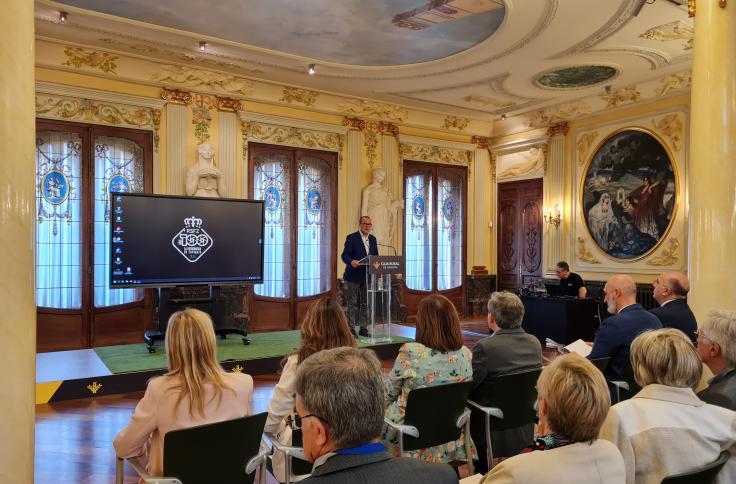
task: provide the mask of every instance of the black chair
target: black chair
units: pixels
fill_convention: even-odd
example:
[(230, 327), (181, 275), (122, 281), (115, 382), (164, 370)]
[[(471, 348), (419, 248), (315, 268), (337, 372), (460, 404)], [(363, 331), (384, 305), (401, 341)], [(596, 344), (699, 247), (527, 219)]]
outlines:
[(397, 424), (387, 419), (384, 420), (387, 425), (399, 432), (399, 447), (402, 454), (406, 451), (417, 450), (447, 443), (458, 439), (460, 435), (464, 435), (468, 469), (468, 475), (474, 475), (473, 465), (470, 429), (470, 410), (465, 407), (473, 381), (459, 382), (415, 389), (409, 392), (403, 424)]
[(633, 369), (631, 365), (630, 359), (627, 359), (624, 365), (622, 375), (620, 380), (610, 381), (609, 383), (615, 387), (616, 397), (616, 401), (611, 403), (614, 404), (629, 399), (641, 390), (641, 387), (636, 383), (633, 372)]
[[(256, 415), (167, 432), (164, 439), (163, 472), (165, 477), (150, 476), (138, 458), (126, 459), (145, 483), (172, 484), (207, 484), (216, 482), (220, 484), (250, 484), (254, 482), (255, 470), (260, 467), (260, 482), (265, 483), (265, 464), (268, 448), (261, 449), (263, 430), (267, 416), (265, 412)], [(123, 484), (123, 459), (116, 459), (116, 484)]]
[(598, 358), (590, 360), (594, 365), (597, 369), (598, 368), (601, 373), (605, 373), (605, 371), (610, 363), (611, 357), (601, 357), (603, 358)]
[(483, 413), (485, 420), (485, 432), (487, 451), (488, 469), (492, 469), (493, 455), (491, 432), (512, 429), (535, 423), (537, 416), (536, 402), (537, 398), (536, 384), (542, 368), (498, 376), (494, 384), (490, 398), (483, 402), (467, 401), (471, 406)]
[(713, 482), (720, 471), (730, 457), (730, 450), (723, 450), (720, 454), (717, 460), (704, 466), (691, 471), (667, 477), (662, 480), (662, 484), (709, 484)]
[[(267, 433), (265, 435), (272, 445), (274, 449), (283, 453), (285, 457), (284, 462), (285, 467), (284, 472), (285, 484), (290, 484), (292, 475), (307, 475), (312, 473), (312, 464), (307, 461), (304, 452), (302, 445), (302, 430), (292, 430), (292, 444), (288, 446), (280, 443), (275, 435)], [(272, 472), (271, 464), (266, 465)]]

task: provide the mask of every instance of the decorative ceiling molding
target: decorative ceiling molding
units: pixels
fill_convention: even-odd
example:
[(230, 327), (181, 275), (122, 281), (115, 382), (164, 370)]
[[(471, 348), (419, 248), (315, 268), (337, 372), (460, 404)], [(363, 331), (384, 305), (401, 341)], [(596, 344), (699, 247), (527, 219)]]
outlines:
[(295, 103), (300, 103), (306, 106), (313, 106), (320, 93), (316, 91), (288, 86), (283, 88), (280, 101), (285, 102), (290, 104)]
[(541, 109), (525, 115), (528, 120), (528, 127), (536, 128), (543, 127), (562, 122), (569, 121), (583, 115), (591, 114), (593, 110), (590, 105), (583, 101), (573, 101), (575, 102), (565, 103), (559, 105), (547, 107)]
[(231, 94), (239, 95), (248, 97), (252, 95), (254, 91), (253, 83), (248, 79), (230, 74), (226, 74), (209, 70), (205, 70), (175, 65), (164, 65), (151, 75), (151, 80), (165, 86), (169, 86), (174, 85), (180, 87), (185, 87), (193, 89), (202, 89)]
[(646, 264), (656, 266), (663, 266), (675, 264), (679, 259), (679, 252), (680, 242), (676, 237), (669, 240), (669, 247), (661, 251), (659, 256), (653, 257), (646, 262)]
[(450, 130), (455, 129), (459, 131), (463, 131), (468, 125), (470, 121), (468, 118), (464, 118), (448, 115), (447, 115), (444, 120), (442, 125), (439, 127)]
[(606, 102), (608, 108), (616, 107), (620, 105), (635, 102), (639, 100), (641, 96), (640, 92), (635, 85), (628, 86), (612, 91), (606, 91), (600, 95), (600, 98)]
[(266, 114), (244, 111), (239, 111), (239, 116), (242, 121), (265, 124), (269, 124), (277, 126), (296, 128), (306, 130), (322, 131), (331, 133), (335, 133), (344, 135), (349, 131), (348, 127), (337, 124), (326, 123), (315, 121), (299, 119), (281, 116)]
[(144, 107), (160, 109), (164, 107), (165, 101), (160, 99), (148, 97), (125, 94), (121, 94), (109, 91), (105, 91), (43, 81), (35, 81), (36, 94), (46, 94), (60, 96), (66, 96), (122, 104), (139, 107)]
[(589, 49), (587, 53), (595, 53), (621, 55), (632, 55), (643, 59), (649, 63), (651, 71), (671, 64), (672, 58), (663, 54), (657, 50), (640, 47), (635, 47), (621, 46), (619, 47), (613, 47)]
[(400, 155), (403, 160), (421, 161), (425, 162), (467, 166), (470, 172), (474, 154), (474, 146), (472, 151), (468, 150), (451, 148), (434, 145), (417, 144), (404, 142), (399, 142), (399, 149)]
[(683, 129), (684, 123), (680, 118), (678, 113), (672, 113), (674, 114), (669, 114), (657, 120), (652, 119), (652, 125), (660, 132), (669, 138), (675, 151), (680, 151), (683, 146), (683, 135), (684, 137)]
[(343, 102), (337, 106), (338, 111), (349, 114), (396, 122), (403, 122), (408, 116), (408, 111), (406, 108), (379, 102), (360, 99), (353, 99)]
[(658, 97), (664, 96), (673, 91), (688, 89), (690, 87), (692, 80), (692, 76), (691, 71), (685, 71), (668, 76), (660, 81), (660, 86), (656, 88), (655, 92)]
[(533, 147), (543, 146), (547, 144), (549, 140), (549, 136), (544, 136), (529, 139), (494, 145), (489, 148), (492, 154), (501, 156), (522, 151), (526, 151)]

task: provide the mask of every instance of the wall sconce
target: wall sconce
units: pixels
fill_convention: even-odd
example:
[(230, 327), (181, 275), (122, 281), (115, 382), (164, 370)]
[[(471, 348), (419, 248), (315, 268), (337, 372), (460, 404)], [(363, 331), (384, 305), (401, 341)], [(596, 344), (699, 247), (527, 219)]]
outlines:
[(543, 216), (545, 223), (552, 225), (556, 228), (560, 226), (561, 220), (561, 212), (558, 204), (556, 204), (554, 210), (548, 209), (544, 209), (544, 213)]

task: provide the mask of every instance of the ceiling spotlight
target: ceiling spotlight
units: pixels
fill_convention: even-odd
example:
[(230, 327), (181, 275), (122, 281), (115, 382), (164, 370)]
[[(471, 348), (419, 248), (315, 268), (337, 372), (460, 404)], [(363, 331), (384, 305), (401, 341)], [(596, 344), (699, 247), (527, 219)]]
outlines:
[(200, 52), (206, 52), (207, 44), (205, 41), (199, 41), (198, 46)]
[(316, 73), (315, 64), (309, 64), (308, 67), (307, 71), (309, 75), (313, 75)]
[(61, 11), (60, 10), (58, 17), (59, 24), (60, 23), (65, 23), (68, 15), (67, 12)]
[(501, 114), (501, 120), (505, 120), (507, 116), (505, 114)]

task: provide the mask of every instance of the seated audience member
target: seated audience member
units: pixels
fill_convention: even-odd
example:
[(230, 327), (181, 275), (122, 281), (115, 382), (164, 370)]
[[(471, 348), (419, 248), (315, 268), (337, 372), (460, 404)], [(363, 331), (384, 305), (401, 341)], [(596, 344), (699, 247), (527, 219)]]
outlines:
[(546, 482), (553, 483), (574, 482), (578, 484), (617, 484), (625, 482), (625, 468), (621, 453), (609, 441), (598, 439), (599, 431), (610, 407), (609, 391), (604, 378), (591, 362), (576, 354), (568, 354), (557, 358), (541, 373), (538, 381), (539, 417), (538, 432), (540, 436), (533, 445), (523, 453), (504, 461), (497, 466), (484, 478), (483, 483), (531, 483)]
[[(287, 417), (294, 413), (295, 395), (294, 383), (298, 365), (311, 355), (321, 350), (340, 347), (355, 347), (356, 343), (342, 308), (332, 298), (322, 298), (313, 303), (308, 310), (301, 325), (301, 345), (285, 359), (285, 363), (280, 378), (268, 407), (268, 418), (263, 432), (275, 433), (280, 443), (291, 446), (291, 439), (292, 429), (287, 423)], [(280, 452), (275, 451), (273, 457), (273, 469), (276, 477), (280, 482), (284, 482), (284, 455)], [(292, 476), (292, 480), (297, 481), (300, 477)]]
[(304, 454), (314, 465), (312, 475), (303, 481), (310, 483), (397, 483), (408, 484), (417, 483), (442, 484), (459, 482), (456, 475), (449, 465), (429, 463), (407, 458), (393, 459), (378, 440), (383, 426), (383, 401), (384, 387), (380, 363), (371, 350), (344, 347), (317, 352), (299, 364), (295, 383), (296, 393), (296, 413), (294, 418), (295, 426), (302, 428)]
[(169, 319), (165, 339), (165, 345), (169, 372), (164, 375), (150, 379), (143, 398), (136, 407), (130, 422), (115, 438), (114, 445), (117, 456), (123, 458), (143, 455), (147, 449), (149, 458), (148, 469), (153, 476), (161, 476), (163, 471), (163, 448), (165, 434), (170, 431), (243, 417), (250, 414), (253, 389), (253, 378), (246, 374), (225, 372), (218, 363), (216, 341), (212, 320), (208, 314), (196, 309), (188, 308), (172, 315)]
[(736, 412), (705, 403), (694, 394), (693, 387), (698, 384), (702, 371), (702, 364), (693, 345), (682, 331), (672, 328), (646, 332), (637, 337), (631, 345), (631, 361), (636, 381), (643, 389), (632, 398), (612, 406), (602, 427), (600, 437), (614, 443), (622, 453), (626, 469), (626, 482), (639, 484), (660, 483), (663, 478), (696, 469), (716, 460), (722, 450), (730, 450), (731, 457), (717, 476), (716, 483), (736, 483)]
[(577, 274), (570, 271), (569, 263), (561, 261), (556, 264), (556, 275), (560, 278), (559, 291), (559, 296), (572, 296), (581, 298), (585, 298), (587, 295), (587, 288), (585, 287), (583, 279)]
[[(386, 408), (385, 417), (396, 424), (403, 424), (409, 392), (414, 389), (450, 383), (460, 382), (472, 379), (471, 353), (463, 344), (458, 313), (453, 305), (446, 297), (439, 295), (426, 296), (420, 303), (416, 319), (416, 342), (406, 343), (401, 346), (399, 353), (388, 378), (385, 404)], [(447, 463), (456, 460), (466, 460), (466, 453), (463, 435), (457, 441), (429, 448), (408, 452), (412, 457), (430, 461)], [(387, 425), (381, 439), (395, 456), (399, 455), (398, 433)]]
[(622, 376), (625, 365), (629, 359), (629, 350), (631, 343), (638, 334), (649, 329), (660, 329), (662, 325), (657, 317), (646, 311), (640, 304), (636, 303), (636, 286), (632, 278), (627, 275), (619, 274), (611, 277), (606, 283), (603, 290), (608, 312), (614, 315), (603, 321), (596, 335), (589, 359), (611, 357), (610, 363), (603, 374), (608, 381), (620, 380)]
[(683, 331), (695, 344), (697, 323), (693, 313), (686, 302), (686, 298), (689, 291), (689, 281), (684, 274), (677, 272), (668, 272), (660, 275), (653, 283), (653, 297), (661, 307), (649, 310), (661, 321), (663, 327), (672, 327)]
[[(469, 398), (482, 405), (486, 403), (493, 391), (493, 386), (498, 376), (506, 374), (542, 368), (542, 355), (541, 344), (537, 338), (526, 333), (521, 327), (524, 314), (524, 306), (519, 297), (509, 292), (493, 292), (488, 302), (488, 326), (494, 334), (477, 342), (472, 352), (473, 388)], [(495, 457), (516, 455), (533, 440), (535, 426), (531, 425), (492, 433), (492, 448)], [(487, 473), (485, 428), (484, 417), (479, 413), (474, 411), (471, 423), (472, 438), (477, 447), (479, 458), (477, 469), (480, 473)]]
[(736, 312), (730, 311), (714, 311), (709, 314), (707, 321), (697, 332), (697, 351), (702, 361), (711, 371), (715, 376), (708, 382), (709, 386), (698, 394), (701, 399), (708, 403), (736, 411)]

